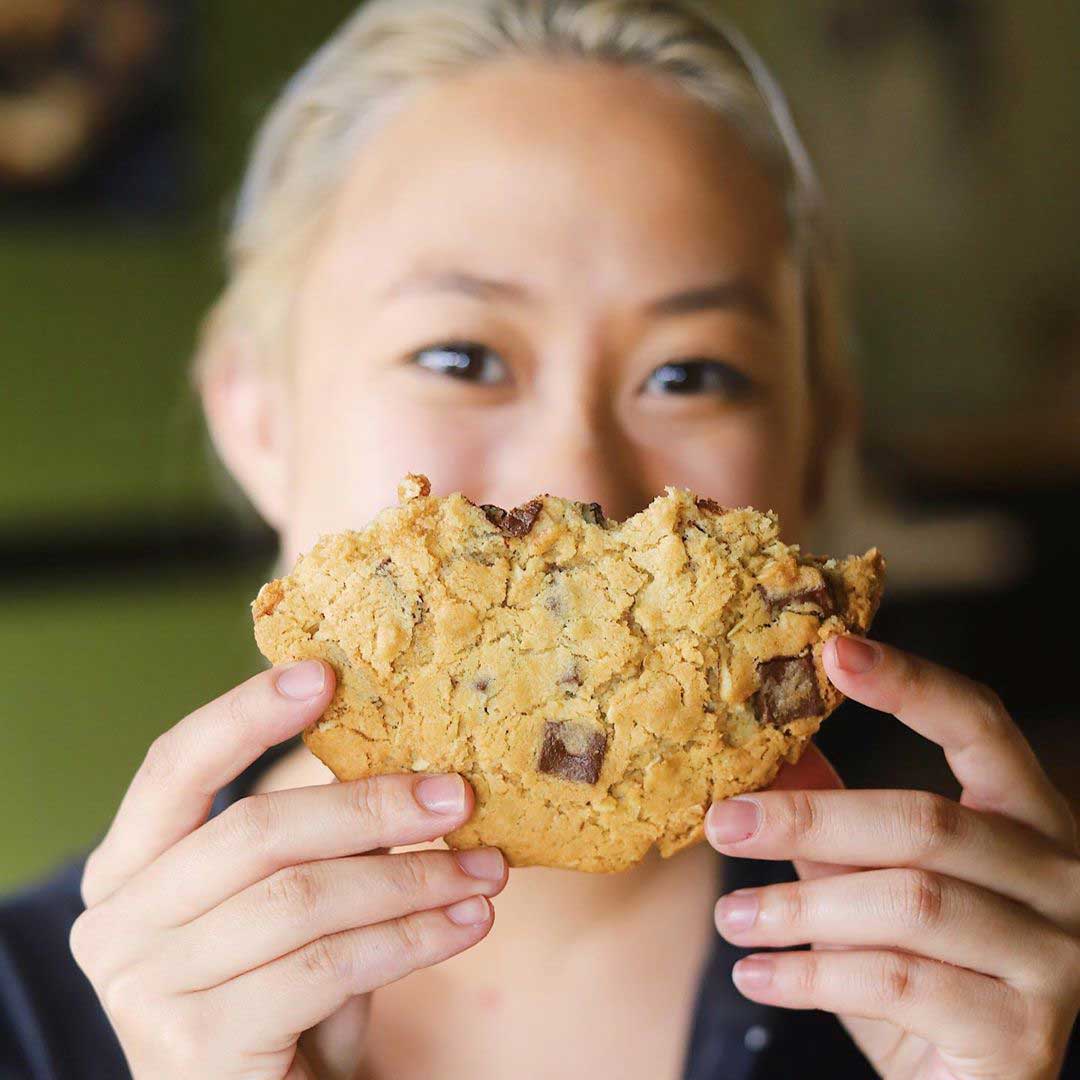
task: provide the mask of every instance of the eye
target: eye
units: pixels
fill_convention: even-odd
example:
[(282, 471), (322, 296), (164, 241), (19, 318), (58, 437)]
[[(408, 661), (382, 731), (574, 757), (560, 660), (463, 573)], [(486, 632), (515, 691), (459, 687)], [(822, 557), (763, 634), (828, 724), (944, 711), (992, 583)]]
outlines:
[(651, 373), (644, 386), (645, 392), (660, 394), (709, 394), (723, 397), (730, 400), (743, 400), (751, 396), (755, 386), (748, 376), (730, 365), (719, 361), (687, 359), (664, 364)]
[(509, 373), (503, 360), (489, 348), (481, 344), (466, 342), (451, 342), (427, 347), (412, 355), (411, 363), (432, 373), (446, 375), (460, 381), (481, 384), (496, 384), (508, 378)]

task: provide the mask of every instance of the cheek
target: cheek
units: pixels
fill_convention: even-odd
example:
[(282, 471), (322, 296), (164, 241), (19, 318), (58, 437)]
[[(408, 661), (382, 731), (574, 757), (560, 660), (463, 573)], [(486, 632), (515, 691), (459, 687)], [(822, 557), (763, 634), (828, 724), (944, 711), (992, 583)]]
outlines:
[(381, 508), (397, 503), (396, 483), (409, 472), (427, 474), (437, 492), (472, 489), (488, 455), (481, 426), (464, 423), (449, 412), (408, 400), (407, 396), (380, 393), (377, 386), (357, 380), (349, 387), (336, 382), (332, 393), (313, 385), (300, 389), (292, 459), (291, 502), (284, 542), (289, 559), (310, 547), (323, 533), (363, 527)]
[(657, 443), (642, 454), (652, 487), (658, 491), (666, 484), (685, 487), (715, 499), (723, 505), (737, 507), (750, 505), (760, 510), (774, 510), (779, 516), (783, 537), (789, 542), (796, 541), (803, 525), (803, 481), (806, 458), (805, 438), (801, 426), (779, 423), (770, 412), (758, 417), (716, 425), (709, 429)]

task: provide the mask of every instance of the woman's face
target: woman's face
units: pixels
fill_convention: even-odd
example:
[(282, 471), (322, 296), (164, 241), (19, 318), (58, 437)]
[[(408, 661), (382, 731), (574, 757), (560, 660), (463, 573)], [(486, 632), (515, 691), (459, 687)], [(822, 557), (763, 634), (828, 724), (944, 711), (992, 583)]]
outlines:
[(799, 531), (811, 428), (800, 277), (789, 250), (780, 198), (740, 140), (705, 108), (645, 74), (594, 65), (518, 60), (421, 91), (364, 145), (319, 236), (295, 299), (291, 344), (296, 367), (283, 541), (289, 559), (327, 531), (358, 527), (395, 498), (396, 482), (408, 471), (426, 473), (438, 495), (460, 490), (475, 501), (514, 506), (541, 491), (602, 505), (610, 518), (633, 514), (667, 485), (685, 486), (726, 504), (776, 509), (790, 538)]

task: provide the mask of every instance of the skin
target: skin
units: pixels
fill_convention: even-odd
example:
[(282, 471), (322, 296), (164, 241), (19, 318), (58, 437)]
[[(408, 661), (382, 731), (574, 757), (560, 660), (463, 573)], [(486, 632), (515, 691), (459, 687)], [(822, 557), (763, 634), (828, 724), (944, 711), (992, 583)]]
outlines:
[[(378, 133), (352, 166), (306, 265), (291, 320), (292, 380), (265, 378), (242, 337), (220, 342), (221, 362), (204, 390), (208, 417), (221, 454), (294, 556), (324, 531), (357, 526), (388, 501), (405, 471), (426, 471), (438, 491), (462, 490), (477, 502), (518, 503), (540, 490), (603, 504), (610, 517), (632, 514), (666, 483), (684, 485), (726, 503), (774, 507), (794, 540), (808, 515), (805, 480), (815, 419), (806, 379), (799, 283), (776, 193), (737, 138), (700, 106), (644, 75), (594, 66), (518, 62), (491, 67), (416, 97)], [(707, 845), (609, 877), (534, 869), (507, 876), (497, 852), (463, 857), (414, 846), (440, 837), (468, 817), (472, 795), (459, 777), (439, 780), (442, 812), (422, 809), (414, 775), (335, 784), (305, 750), (283, 761), (254, 794), (207, 823), (211, 795), (269, 747), (312, 723), (331, 699), (333, 672), (315, 662), (262, 673), (178, 723), (152, 744), (82, 882), (87, 909), (72, 929), (72, 952), (96, 988), (137, 1076), (307, 1077), (418, 1076), (553, 1075), (565, 1046), (583, 1075), (676, 1076), (716, 891), (715, 855)], [(715, 906), (716, 928), (741, 945), (816, 945), (739, 963), (733, 975), (743, 994), (778, 1006), (836, 1011), (877, 1071), (895, 1078), (1054, 1077), (1080, 1000), (1080, 870), (1075, 823), (995, 695), (960, 676), (887, 647), (847, 638), (825, 650), (826, 672), (840, 690), (941, 744), (964, 792), (959, 804), (913, 791), (849, 792), (814, 749), (768, 791), (715, 806), (708, 817), (709, 844), (728, 855), (795, 860), (801, 882), (728, 895)], [(447, 357), (417, 350), (466, 338), (495, 352), (453, 357), (472, 380), (430, 370)], [(680, 368), (682, 378), (704, 377), (704, 393), (664, 393), (657, 369), (690, 357), (714, 363)], [(660, 316), (656, 299), (721, 284), (709, 308)], [(461, 273), (517, 284), (530, 298), (475, 283), (461, 289)], [(486, 939), (497, 894), (501, 931)]]

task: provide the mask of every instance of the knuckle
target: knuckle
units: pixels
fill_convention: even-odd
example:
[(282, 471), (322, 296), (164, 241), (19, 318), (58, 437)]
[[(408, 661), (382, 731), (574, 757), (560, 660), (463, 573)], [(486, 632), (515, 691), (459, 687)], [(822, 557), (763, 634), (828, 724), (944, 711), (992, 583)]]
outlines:
[(896, 916), (905, 927), (918, 931), (924, 931), (937, 926), (941, 922), (944, 906), (944, 888), (941, 880), (937, 875), (919, 870), (904, 870), (897, 873), (893, 896), (893, 906)]
[(386, 787), (376, 778), (357, 781), (351, 784), (348, 793), (349, 810), (366, 823), (377, 824), (383, 821), (389, 808)]
[(1008, 715), (1004, 702), (1000, 695), (995, 689), (984, 683), (976, 681), (972, 684), (976, 697), (980, 704), (995, 721), (999, 722)]
[(352, 955), (341, 934), (316, 938), (309, 943), (300, 951), (299, 958), (302, 974), (307, 981), (317, 983), (332, 981), (350, 980), (353, 976)]
[(431, 869), (427, 860), (420, 854), (401, 854), (390, 860), (391, 870), (389, 876), (390, 885), (400, 897), (410, 899), (423, 895), (427, 892), (431, 884)]
[(169, 1064), (170, 1075), (190, 1077), (207, 1075), (206, 1053), (220, 1036), (209, 1028), (208, 1016), (200, 1009), (182, 1008), (174, 1001), (161, 1011), (163, 1015), (155, 1016), (153, 1031), (156, 1059)]
[(320, 871), (312, 864), (289, 865), (266, 878), (263, 887), (263, 904), (269, 909), (270, 917), (306, 921), (313, 918), (319, 911), (324, 890)]
[(898, 657), (899, 662), (897, 676), (897, 680), (904, 698), (910, 700), (922, 699), (930, 688), (930, 667), (924, 662), (908, 654), (901, 653)]
[(245, 683), (228, 692), (222, 702), (224, 706), (229, 727), (241, 730), (247, 730), (251, 725), (251, 712)]
[(918, 966), (914, 958), (906, 954), (886, 951), (881, 957), (874, 981), (882, 1002), (886, 1008), (901, 1008), (911, 1005), (918, 991)]
[(820, 958), (813, 952), (798, 954), (805, 958), (803, 962), (797, 965), (794, 973), (797, 993), (805, 1000), (813, 1002), (820, 988), (822, 973), (821, 969)]
[(809, 900), (805, 887), (800, 883), (794, 883), (788, 887), (777, 891), (780, 907), (779, 915), (784, 925), (793, 928), (800, 928), (808, 925), (811, 918)]
[(998, 693), (986, 684), (973, 681), (971, 685), (974, 706), (973, 719), (979, 733), (984, 736), (998, 736), (1011, 726), (1008, 713), (1003, 701)]
[(237, 844), (245, 848), (255, 847), (265, 849), (270, 847), (279, 829), (277, 805), (268, 792), (243, 797), (221, 815), (224, 828), (228, 834), (230, 845)]
[(944, 797), (925, 792), (910, 792), (905, 795), (902, 804), (902, 818), (906, 833), (911, 839), (917, 856), (924, 856), (936, 853), (961, 841), (965, 822), (962, 808), (956, 803)]
[(148, 747), (140, 769), (143, 778), (149, 786), (158, 787), (166, 785), (173, 779), (178, 763), (178, 753), (175, 743), (175, 736), (172, 730), (159, 734)]
[(114, 973), (101, 990), (101, 997), (104, 1008), (110, 1018), (116, 1021), (130, 1021), (146, 1011), (148, 999), (148, 990), (143, 972), (135, 965)]
[(162, 1060), (167, 1061), (174, 1075), (189, 1077), (207, 1075), (206, 1070), (205, 1047), (209, 1044), (204, 1036), (183, 1026), (176, 1020), (162, 1024), (156, 1033), (156, 1041), (159, 1055)]
[(786, 824), (790, 839), (797, 843), (813, 839), (820, 830), (821, 822), (820, 806), (814, 794), (807, 791), (796, 791), (791, 793), (789, 801), (790, 811)]
[(93, 965), (99, 942), (99, 937), (94, 926), (94, 917), (89, 909), (79, 915), (73, 923), (69, 933), (69, 950), (79, 967), (86, 973)]
[(96, 870), (98, 863), (98, 848), (90, 853), (85, 863), (80, 883), (80, 895), (85, 909), (91, 908), (98, 898), (98, 889), (94, 887), (98, 874)]
[(163, 997), (158, 989), (160, 978), (154, 974), (150, 965), (137, 964), (114, 973), (99, 991), (102, 1007), (119, 1036), (135, 1038), (140, 1044), (151, 1044), (154, 1060), (168, 1062), (169, 1076), (208, 1076), (205, 1067), (206, 1049), (213, 1046), (215, 1033), (210, 1030), (209, 1017), (204, 1009), (176, 997)]
[(421, 921), (413, 916), (397, 919), (393, 925), (397, 936), (397, 943), (400, 949), (415, 962), (423, 959), (430, 950), (429, 936), (426, 932)]

